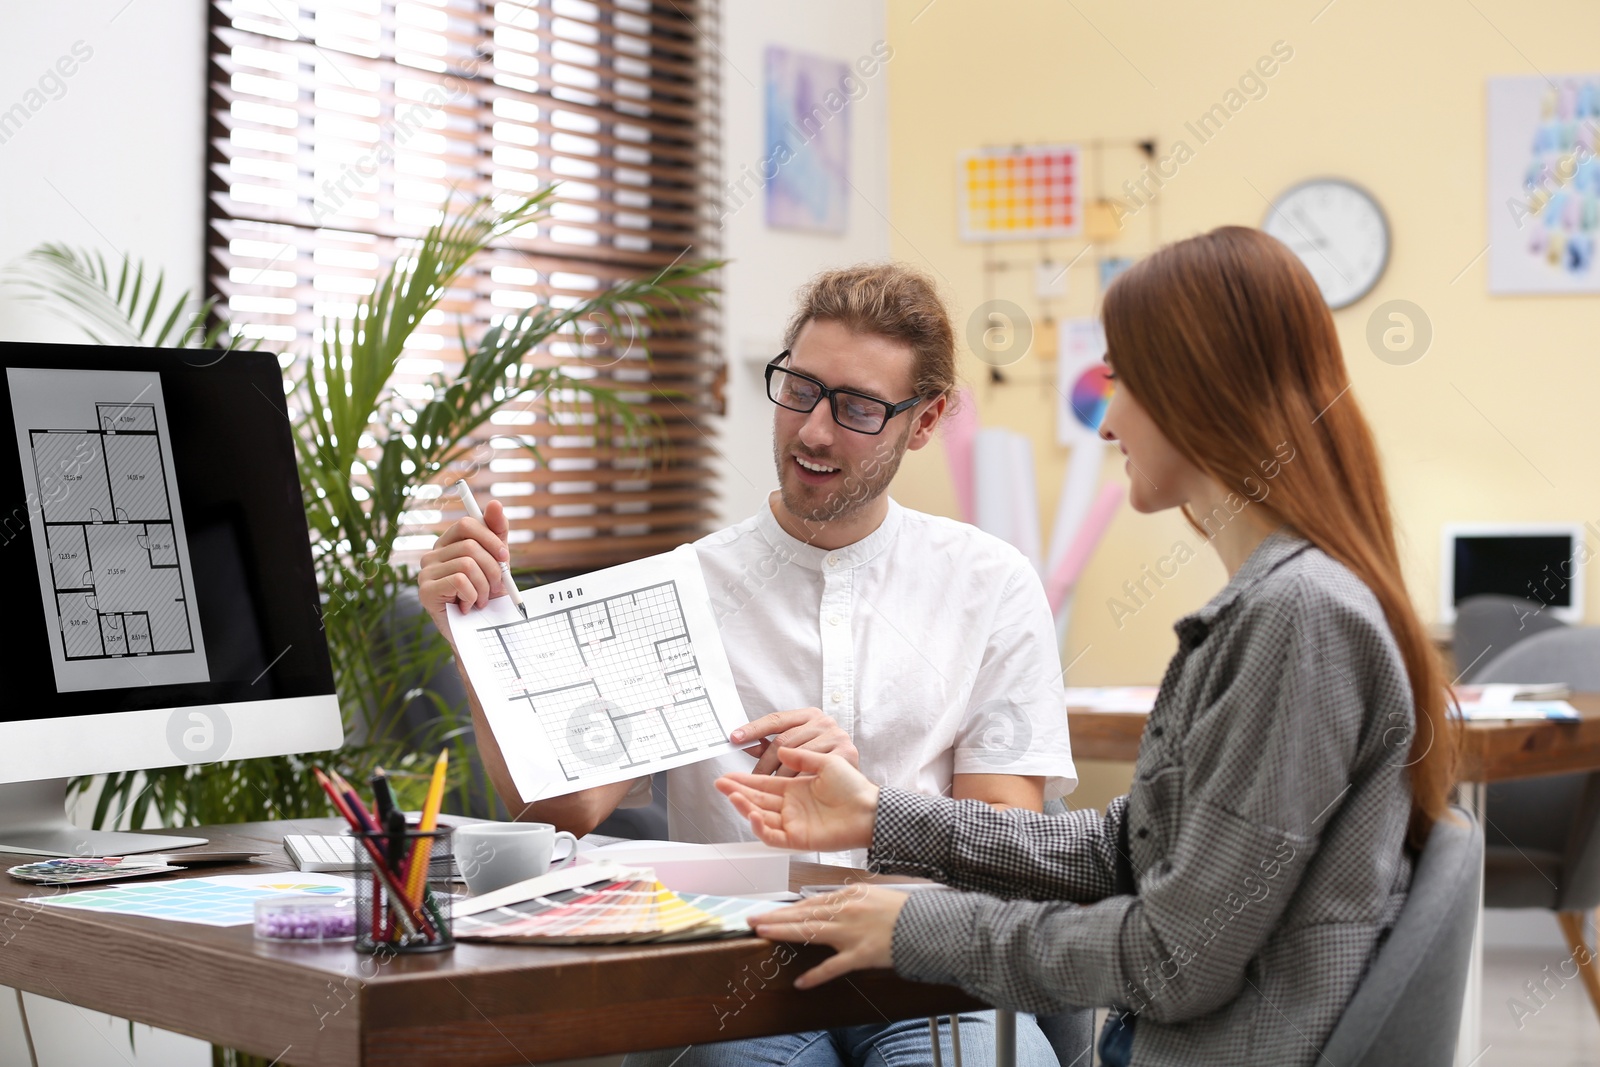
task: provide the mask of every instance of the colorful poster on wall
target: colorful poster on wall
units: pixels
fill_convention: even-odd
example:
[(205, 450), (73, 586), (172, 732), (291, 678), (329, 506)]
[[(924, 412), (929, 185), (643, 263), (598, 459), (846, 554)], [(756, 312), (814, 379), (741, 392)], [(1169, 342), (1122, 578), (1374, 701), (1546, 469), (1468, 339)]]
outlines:
[(766, 222), (771, 228), (839, 234), (845, 233), (849, 189), (849, 113), (853, 87), (860, 86), (845, 62), (771, 46), (765, 52), (765, 92), (766, 159), (775, 173), (766, 183)]
[(1106, 344), (1101, 323), (1096, 318), (1066, 320), (1060, 324), (1057, 373), (1057, 438), (1060, 445), (1069, 446), (1098, 441), (1098, 430), (1115, 383), (1108, 377), (1105, 362)]
[(960, 235), (966, 241), (983, 241), (1077, 236), (1082, 230), (1082, 196), (1080, 186), (1080, 151), (1076, 145), (1046, 145), (1009, 148), (988, 148), (962, 153), (958, 162), (958, 208)]
[(1600, 267), (1596, 263), (1596, 240), (1600, 233), (1600, 108), (1600, 73), (1547, 79), (1542, 76), (1490, 78), (1488, 92), (1489, 289), (1498, 294), (1600, 292)]
[(1132, 257), (1108, 256), (1099, 259), (1098, 264), (1099, 286), (1103, 294), (1117, 277), (1133, 265), (1135, 261)]

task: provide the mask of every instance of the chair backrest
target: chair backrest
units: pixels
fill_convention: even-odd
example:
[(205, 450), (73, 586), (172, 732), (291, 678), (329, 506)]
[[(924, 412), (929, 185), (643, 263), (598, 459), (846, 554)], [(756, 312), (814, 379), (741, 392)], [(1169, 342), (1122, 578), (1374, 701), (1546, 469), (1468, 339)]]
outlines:
[(1525, 682), (1560, 682), (1579, 692), (1600, 692), (1600, 627), (1564, 627), (1527, 637), (1501, 652), (1491, 654), (1473, 675), (1472, 681), (1477, 684)]
[[(1556, 851), (1563, 856), (1557, 910), (1590, 910), (1600, 904), (1600, 771), (1490, 784), (1487, 809), (1492, 820), (1491, 841)], [(1600, 692), (1600, 627), (1564, 627), (1558, 630), (1537, 634), (1494, 656), (1472, 680), (1484, 683), (1559, 682), (1578, 692)]]
[(1483, 680), (1478, 677), (1489, 662), (1512, 646), (1537, 634), (1567, 625), (1537, 602), (1501, 594), (1483, 594), (1464, 599), (1457, 605), (1452, 641), (1452, 651), (1458, 674), (1464, 674), (1463, 681), (1477, 683)]
[(1450, 809), (1456, 818), (1437, 822), (1414, 869), (1411, 889), (1399, 916), (1326, 1043), (1319, 1061), (1337, 1067), (1375, 1067), (1380, 1064), (1406, 1063), (1409, 1067), (1447, 1067), (1453, 1060), (1462, 1011), (1472, 941), (1479, 909), (1479, 875), (1483, 863), (1482, 839), (1472, 815), (1459, 808)]

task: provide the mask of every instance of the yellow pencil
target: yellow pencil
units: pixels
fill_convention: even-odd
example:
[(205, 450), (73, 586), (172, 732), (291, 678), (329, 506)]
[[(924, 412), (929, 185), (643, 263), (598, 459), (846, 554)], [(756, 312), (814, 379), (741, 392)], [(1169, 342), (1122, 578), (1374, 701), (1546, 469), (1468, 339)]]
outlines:
[[(448, 758), (448, 749), (443, 749), (438, 757), (418, 827), (418, 831), (427, 832), (435, 829), (444, 791)], [(432, 838), (423, 838), (414, 846), (407, 878), (406, 890), (409, 904), (414, 907), (420, 906), (428, 868), (431, 858)]]

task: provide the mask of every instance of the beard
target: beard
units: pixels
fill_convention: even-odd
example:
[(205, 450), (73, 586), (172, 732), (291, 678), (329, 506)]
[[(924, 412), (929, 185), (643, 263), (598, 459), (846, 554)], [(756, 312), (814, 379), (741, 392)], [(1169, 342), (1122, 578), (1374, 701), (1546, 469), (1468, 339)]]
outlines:
[(812, 486), (801, 481), (787, 461), (792, 454), (818, 460), (792, 442), (787, 446), (780, 443), (774, 433), (773, 452), (778, 475), (781, 500), (789, 513), (808, 525), (820, 525), (849, 518), (883, 494), (895, 476), (904, 454), (913, 426), (909, 423), (894, 443), (883, 442), (868, 459), (852, 467), (841, 466), (834, 484)]

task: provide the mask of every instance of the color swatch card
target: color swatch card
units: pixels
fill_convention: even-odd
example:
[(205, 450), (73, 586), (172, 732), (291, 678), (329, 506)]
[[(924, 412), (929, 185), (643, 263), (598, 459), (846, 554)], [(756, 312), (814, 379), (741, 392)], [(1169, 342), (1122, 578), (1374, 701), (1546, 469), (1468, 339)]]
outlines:
[(1076, 145), (1045, 145), (1016, 148), (985, 148), (961, 154), (958, 164), (958, 202), (960, 237), (973, 241), (1076, 236), (1081, 232), (1083, 203), (1080, 185), (1080, 152)]
[(293, 894), (327, 894), (352, 892), (353, 884), (349, 879), (301, 872), (281, 872), (268, 874), (221, 876), (151, 883), (144, 882), (29, 899), (44, 905), (114, 914), (158, 918), (210, 926), (248, 925), (254, 921), (254, 905), (257, 900)]

